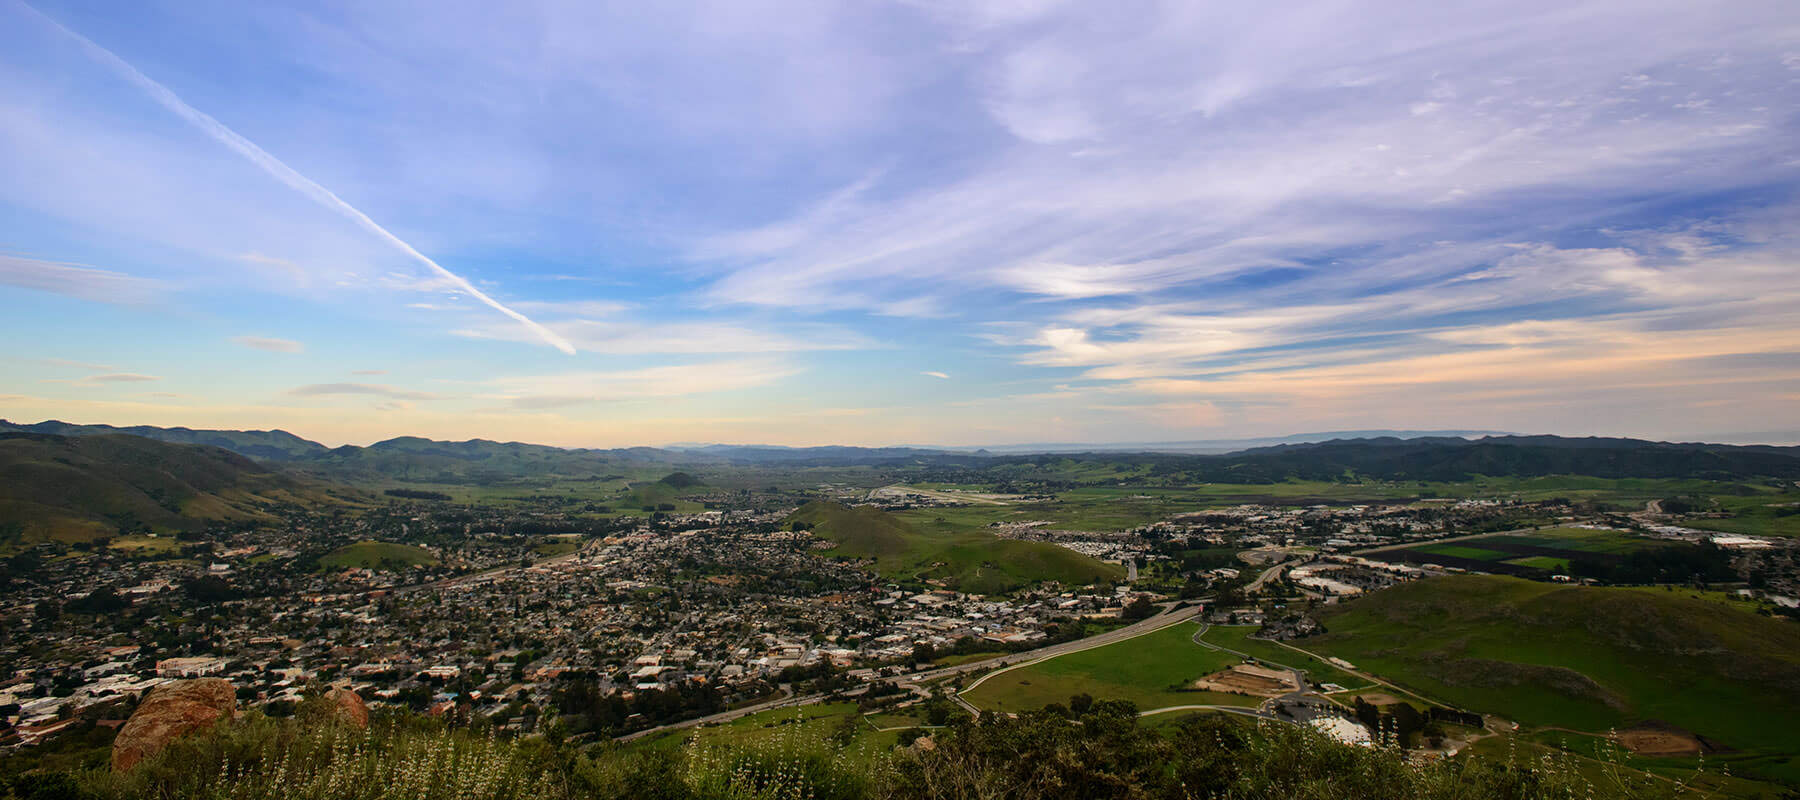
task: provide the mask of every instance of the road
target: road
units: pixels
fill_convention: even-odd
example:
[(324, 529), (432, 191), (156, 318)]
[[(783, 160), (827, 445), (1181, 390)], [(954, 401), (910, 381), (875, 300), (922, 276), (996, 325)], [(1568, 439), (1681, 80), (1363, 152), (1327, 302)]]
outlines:
[(1349, 555), (1362, 556), (1371, 553), (1413, 547), (1422, 545), (1457, 542), (1471, 539), (1494, 536), (1524, 534), (1580, 523), (1572, 522), (1567, 524), (1532, 527), (1503, 531), (1476, 533), (1436, 539), (1423, 539), (1390, 544), (1353, 551)]
[(1289, 565), (1290, 558), (1277, 563), (1261, 572), (1258, 577), (1245, 587), (1245, 594), (1254, 594), (1259, 592), (1266, 583), (1272, 580)]
[[(1177, 609), (1165, 609), (1154, 616), (1125, 627), (1079, 640), (1049, 646), (1030, 651), (896, 676), (903, 687), (916, 693), (925, 692), (923, 683), (964, 673), (999, 667), (1014, 668), (1057, 656), (1114, 643), (1192, 618), (1201, 611), (1199, 606)], [(618, 737), (619, 741), (629, 741), (671, 731), (686, 729), (702, 725), (724, 723), (763, 711), (816, 704), (825, 700), (827, 694), (813, 694), (804, 696), (780, 698), (703, 717), (671, 723)], [(957, 695), (952, 695), (953, 699), (971, 713), (979, 715), (980, 711)], [(853, 690), (840, 696), (853, 696), (861, 692)]]

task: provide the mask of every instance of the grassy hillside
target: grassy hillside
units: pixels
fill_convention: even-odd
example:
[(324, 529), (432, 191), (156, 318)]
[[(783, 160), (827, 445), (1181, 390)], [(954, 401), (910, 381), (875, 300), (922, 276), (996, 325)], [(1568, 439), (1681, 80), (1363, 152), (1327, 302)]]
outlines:
[(439, 561), (431, 552), (418, 547), (396, 543), (373, 541), (364, 541), (338, 548), (319, 559), (320, 566), (327, 568), (361, 568), (395, 570), (420, 565), (435, 565)]
[(986, 531), (955, 526), (918, 526), (879, 509), (816, 501), (799, 509), (789, 520), (811, 525), (813, 534), (837, 543), (831, 554), (875, 560), (876, 569), (891, 579), (938, 579), (964, 591), (979, 593), (1002, 592), (1040, 581), (1053, 580), (1076, 585), (1123, 579), (1125, 569), (1049, 543), (1001, 539)]
[(1791, 722), (1800, 716), (1800, 625), (1757, 615), (1728, 600), (1680, 590), (1570, 587), (1493, 576), (1457, 576), (1420, 581), (1388, 589), (1325, 611), (1327, 635), (1302, 642), (1308, 649), (1331, 654), (1432, 697), (1532, 725), (1598, 732), (1653, 723), (1671, 724), (1713, 742), (1736, 769), (1800, 782), (1800, 731)]
[(0, 541), (91, 540), (129, 532), (171, 532), (201, 528), (209, 521), (265, 519), (264, 508), (277, 503), (329, 503), (337, 500), (323, 488), (268, 468), (241, 455), (214, 447), (177, 445), (126, 435), (94, 435), (71, 437), (23, 433), (0, 433), (0, 531), (6, 534)]

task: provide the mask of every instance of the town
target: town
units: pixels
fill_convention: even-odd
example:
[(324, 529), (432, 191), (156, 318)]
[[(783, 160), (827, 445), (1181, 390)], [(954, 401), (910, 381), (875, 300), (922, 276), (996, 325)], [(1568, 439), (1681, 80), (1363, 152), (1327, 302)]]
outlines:
[[(29, 746), (84, 720), (112, 726), (122, 721), (112, 709), (171, 679), (227, 677), (245, 703), (288, 714), (314, 686), (343, 685), (378, 705), (482, 719), (501, 730), (534, 730), (548, 713), (580, 720), (594, 733), (614, 736), (810, 690), (894, 695), (893, 682), (920, 669), (1027, 650), (1110, 630), (1175, 603), (1202, 605), (1215, 623), (1263, 625), (1270, 638), (1304, 637), (1317, 627), (1303, 609), (1419, 578), (1483, 568), (1573, 582), (1585, 561), (1555, 557), (1554, 540), (1511, 547), (1527, 555), (1484, 564), (1467, 559), (1469, 539), (1508, 542), (1543, 531), (1631, 533), (1632, 541), (1704, 543), (1732, 569), (1754, 571), (1771, 602), (1794, 608), (1793, 541), (1718, 536), (1638, 514), (1600, 513), (1562, 501), (1465, 500), (1379, 504), (1246, 505), (1172, 513), (1161, 521), (1112, 532), (1063, 530), (1047, 519), (994, 524), (993, 536), (1044, 542), (1128, 567), (1121, 581), (1077, 586), (1045, 581), (1002, 595), (969, 594), (936, 579), (884, 579), (866, 560), (836, 557), (831, 544), (788, 520), (798, 502), (820, 495), (886, 512), (959, 507), (988, 498), (823, 486), (783, 503), (696, 489), (689, 498), (709, 511), (606, 517), (565, 503), (502, 507), (389, 497), (386, 505), (358, 515), (283, 508), (284, 523), (166, 537), (138, 532), (100, 547), (45, 543), (11, 558), (0, 623), (0, 705), (8, 746)], [(909, 704), (930, 696), (922, 691), (891, 698)]]

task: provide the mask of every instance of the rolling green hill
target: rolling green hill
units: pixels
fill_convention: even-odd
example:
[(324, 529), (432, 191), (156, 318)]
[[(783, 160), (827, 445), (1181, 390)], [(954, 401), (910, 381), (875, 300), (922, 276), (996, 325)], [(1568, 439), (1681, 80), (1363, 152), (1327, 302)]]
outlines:
[(961, 590), (974, 593), (1002, 592), (1040, 581), (1051, 580), (1077, 585), (1122, 579), (1124, 568), (1045, 542), (1003, 539), (981, 529), (919, 527), (879, 509), (815, 501), (797, 510), (788, 521), (809, 524), (814, 535), (836, 543), (830, 554), (874, 560), (877, 571), (892, 579), (937, 579)]
[(72, 437), (25, 433), (0, 433), (0, 521), (1, 541), (92, 540), (132, 531), (169, 532), (202, 528), (207, 521), (261, 520), (264, 508), (273, 503), (336, 503), (341, 499), (324, 488), (271, 469), (238, 454), (212, 447), (172, 444), (128, 435), (91, 435)]
[(1800, 625), (1758, 615), (1728, 600), (1684, 590), (1570, 587), (1495, 576), (1453, 576), (1403, 584), (1327, 610), (1323, 621), (1330, 633), (1301, 642), (1306, 648), (1343, 658), (1364, 669), (1437, 699), (1532, 725), (1598, 732), (1647, 724), (1670, 724), (1703, 737), (1740, 771), (1800, 782), (1800, 730), (1791, 721), (1800, 717)]

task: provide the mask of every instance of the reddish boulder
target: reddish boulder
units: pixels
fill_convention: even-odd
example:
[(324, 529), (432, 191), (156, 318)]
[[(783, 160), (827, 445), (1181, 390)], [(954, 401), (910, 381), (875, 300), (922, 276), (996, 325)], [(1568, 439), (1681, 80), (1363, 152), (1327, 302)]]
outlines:
[(336, 718), (358, 728), (366, 728), (369, 721), (369, 715), (366, 704), (358, 694), (348, 689), (339, 687), (331, 690), (324, 696)]
[(209, 729), (220, 721), (235, 717), (237, 709), (236, 692), (228, 681), (218, 678), (203, 678), (166, 684), (153, 690), (142, 702), (121, 728), (113, 743), (111, 762), (114, 771), (124, 771), (160, 751), (174, 740), (190, 733)]

